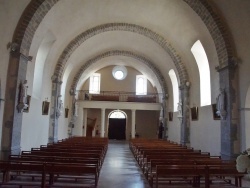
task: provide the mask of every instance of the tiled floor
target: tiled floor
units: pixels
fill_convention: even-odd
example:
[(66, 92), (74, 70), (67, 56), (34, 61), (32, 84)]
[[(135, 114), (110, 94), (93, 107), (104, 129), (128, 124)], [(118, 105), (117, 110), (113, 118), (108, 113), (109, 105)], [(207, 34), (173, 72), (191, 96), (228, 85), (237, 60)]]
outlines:
[(127, 142), (123, 141), (109, 141), (109, 144), (107, 153), (101, 170), (98, 184), (98, 188), (148, 188), (150, 187), (147, 181), (141, 171), (130, 150)]
[[(123, 141), (115, 141), (111, 140), (113, 141), (109, 141), (109, 146), (102, 169), (100, 175), (98, 184), (98, 188), (148, 188), (150, 187), (147, 181), (141, 171), (130, 150), (127, 142)], [(192, 185), (181, 183), (177, 183), (169, 185), (169, 184), (162, 185), (158, 188), (163, 188), (167, 187), (172, 188), (187, 188), (192, 187)], [(235, 187), (234, 185), (226, 184), (220, 181), (221, 182), (215, 182), (211, 184), (210, 188), (231, 188)], [(243, 180), (242, 187), (246, 188), (250, 188), (250, 180)], [(204, 188), (204, 185), (199, 186)]]

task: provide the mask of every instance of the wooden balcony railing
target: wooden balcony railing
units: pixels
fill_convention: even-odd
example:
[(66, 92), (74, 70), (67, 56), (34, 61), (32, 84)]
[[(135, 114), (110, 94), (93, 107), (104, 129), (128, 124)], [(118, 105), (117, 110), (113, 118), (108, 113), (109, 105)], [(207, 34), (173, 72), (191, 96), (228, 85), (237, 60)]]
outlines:
[(148, 93), (145, 95), (136, 95), (136, 93), (132, 92), (105, 91), (101, 91), (100, 94), (95, 94), (91, 93), (87, 90), (78, 90), (77, 92), (78, 96), (78, 100), (98, 101), (107, 101), (126, 102), (134, 102), (153, 103), (158, 103), (160, 98), (162, 98), (162, 94), (156, 93)]

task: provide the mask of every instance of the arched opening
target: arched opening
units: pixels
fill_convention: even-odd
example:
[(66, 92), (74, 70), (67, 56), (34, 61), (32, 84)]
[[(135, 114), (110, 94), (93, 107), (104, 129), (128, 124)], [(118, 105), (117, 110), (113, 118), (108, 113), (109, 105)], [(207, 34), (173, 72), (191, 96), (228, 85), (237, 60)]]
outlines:
[(173, 111), (176, 112), (178, 107), (179, 99), (179, 85), (178, 83), (176, 74), (174, 70), (172, 68), (169, 72), (169, 76), (171, 80), (173, 91)]
[(192, 47), (191, 50), (195, 58), (196, 62), (198, 66), (200, 79), (200, 105), (202, 106), (211, 105), (211, 90), (210, 73), (210, 69), (208, 59), (204, 48), (200, 41), (201, 40), (197, 40)]
[(49, 31), (48, 31), (41, 44), (39, 47), (36, 58), (35, 65), (34, 73), (33, 90), (32, 95), (34, 98), (41, 99), (42, 89), (44, 72), (46, 59), (51, 49), (51, 48), (55, 41), (55, 37), (53, 33)]
[(127, 117), (125, 112), (118, 110), (113, 110), (109, 115), (109, 120), (108, 137), (109, 139), (122, 140), (126, 140), (126, 121)]

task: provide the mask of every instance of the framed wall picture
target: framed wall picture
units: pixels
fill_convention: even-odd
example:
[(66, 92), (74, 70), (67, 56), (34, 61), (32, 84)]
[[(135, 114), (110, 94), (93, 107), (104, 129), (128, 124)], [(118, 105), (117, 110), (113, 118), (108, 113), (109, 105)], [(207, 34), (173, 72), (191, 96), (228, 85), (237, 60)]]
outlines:
[(65, 118), (68, 118), (69, 109), (67, 108), (65, 108)]
[(49, 109), (49, 104), (51, 104), (47, 101), (43, 101), (42, 108), (42, 115), (48, 115)]
[(29, 111), (30, 105), (31, 97), (32, 96), (28, 95), (27, 94), (26, 103), (28, 106), (27, 107), (23, 109), (23, 113), (24, 112), (28, 113)]
[(169, 121), (173, 121), (173, 112), (170, 112), (168, 113), (169, 117)]
[(217, 104), (212, 104), (212, 109), (213, 119), (216, 120), (220, 120), (221, 119), (220, 114), (219, 116), (216, 112), (218, 111), (216, 105)]
[(192, 107), (191, 110), (191, 117), (192, 121), (197, 121), (198, 119), (198, 115), (199, 115), (198, 111), (198, 107)]

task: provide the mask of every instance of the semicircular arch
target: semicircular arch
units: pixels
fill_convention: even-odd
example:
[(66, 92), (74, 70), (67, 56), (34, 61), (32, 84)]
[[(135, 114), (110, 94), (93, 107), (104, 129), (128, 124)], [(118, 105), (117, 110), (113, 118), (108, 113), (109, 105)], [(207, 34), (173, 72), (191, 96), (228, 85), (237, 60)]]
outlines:
[(71, 86), (71, 90), (74, 91), (75, 91), (78, 83), (80, 79), (84, 72), (85, 71), (92, 65), (96, 63), (101, 59), (112, 56), (123, 56), (132, 58), (137, 60), (144, 64), (148, 69), (149, 71), (153, 71), (154, 75), (155, 75), (160, 87), (161, 88), (158, 87), (157, 89), (159, 93), (167, 94), (167, 85), (163, 76), (158, 68), (153, 65), (155, 64), (151, 62), (151, 61), (144, 57), (140, 55), (138, 55), (132, 52), (128, 51), (112, 50), (114, 51), (110, 51), (100, 54), (93, 58), (89, 60), (83, 65), (81, 67), (74, 77), (73, 82)]
[(173, 61), (176, 67), (179, 76), (180, 82), (181, 85), (187, 81), (188, 81), (188, 73), (185, 66), (181, 60), (181, 58), (176, 51), (168, 41), (163, 37), (151, 30), (147, 28), (138, 25), (126, 23), (109, 23), (107, 24), (99, 25), (84, 32), (75, 37), (67, 46), (63, 51), (59, 58), (59, 59), (55, 68), (54, 75), (54, 77), (56, 77), (60, 80), (63, 74), (64, 69), (67, 61), (74, 51), (83, 43), (90, 38), (101, 33), (111, 31), (124, 31), (136, 33), (144, 36), (149, 38), (158, 44), (169, 54)]

